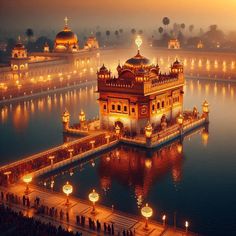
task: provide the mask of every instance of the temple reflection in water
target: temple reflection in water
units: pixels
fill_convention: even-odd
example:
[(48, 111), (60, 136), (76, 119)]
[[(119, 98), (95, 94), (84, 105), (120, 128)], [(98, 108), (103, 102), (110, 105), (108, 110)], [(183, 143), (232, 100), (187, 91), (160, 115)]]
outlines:
[(153, 183), (156, 182), (168, 173), (171, 172), (173, 182), (177, 182), (181, 181), (182, 166), (183, 160), (184, 162), (183, 147), (180, 142), (176, 142), (162, 148), (157, 151), (148, 151), (143, 149), (132, 147), (122, 146), (118, 147), (115, 151), (102, 156), (99, 165), (98, 169), (100, 178), (100, 182), (102, 189), (106, 191), (110, 189), (112, 185), (112, 181), (117, 181), (121, 184), (127, 186), (134, 187), (135, 195), (137, 199), (139, 205), (141, 205), (143, 199), (146, 198), (151, 188)]

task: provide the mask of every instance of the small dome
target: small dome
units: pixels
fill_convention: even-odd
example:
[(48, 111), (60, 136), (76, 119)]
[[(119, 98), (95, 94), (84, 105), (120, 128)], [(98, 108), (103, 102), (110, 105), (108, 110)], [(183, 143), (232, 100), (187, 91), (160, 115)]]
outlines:
[(142, 66), (147, 67), (151, 66), (152, 64), (150, 60), (142, 56), (139, 52), (139, 50), (137, 54), (137, 55), (129, 59), (125, 62), (125, 66), (130, 67), (138, 67)]
[(100, 72), (108, 72), (108, 70), (105, 66), (104, 63), (100, 69)]
[(18, 50), (24, 50), (25, 48), (25, 46), (20, 42), (18, 42), (15, 46), (14, 48)]

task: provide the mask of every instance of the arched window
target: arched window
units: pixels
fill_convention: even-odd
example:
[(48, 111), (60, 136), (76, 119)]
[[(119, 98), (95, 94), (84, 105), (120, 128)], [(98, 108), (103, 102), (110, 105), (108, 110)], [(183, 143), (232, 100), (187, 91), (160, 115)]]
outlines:
[(155, 104), (152, 104), (152, 110), (154, 113), (155, 109)]
[(165, 104), (164, 100), (163, 102), (162, 100), (162, 108), (164, 108)]
[(104, 104), (103, 107), (104, 110), (106, 110), (106, 104)]
[(124, 111), (127, 112), (127, 106), (124, 106)]
[(121, 105), (117, 105), (117, 110), (120, 111), (121, 111)]
[(157, 109), (160, 109), (160, 102), (158, 102), (157, 105)]

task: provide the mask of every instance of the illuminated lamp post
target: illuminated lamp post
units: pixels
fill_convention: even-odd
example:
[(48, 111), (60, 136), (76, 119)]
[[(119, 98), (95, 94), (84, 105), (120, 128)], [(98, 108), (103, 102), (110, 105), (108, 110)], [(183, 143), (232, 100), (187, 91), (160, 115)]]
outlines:
[(95, 204), (99, 199), (99, 195), (93, 188), (93, 190), (89, 195), (88, 197), (89, 199), (93, 204), (92, 212), (90, 213), (95, 214)]
[(148, 219), (153, 215), (153, 211), (151, 207), (147, 206), (149, 205), (147, 203), (145, 206), (141, 208), (141, 213), (144, 218), (145, 216), (145, 225), (144, 229), (147, 230), (148, 230)]
[(13, 172), (9, 171), (5, 171), (7, 172), (4, 172), (5, 177), (6, 175), (7, 181), (7, 186), (9, 183), (9, 175)]
[(79, 115), (79, 122), (80, 120), (81, 129), (84, 129), (85, 127), (86, 118), (85, 113), (82, 109)]
[(185, 221), (185, 229), (186, 235), (188, 232), (189, 222), (187, 221)]
[(110, 141), (110, 135), (106, 135), (105, 138), (107, 142), (108, 145)]
[(95, 141), (96, 140), (92, 140), (90, 141), (91, 147), (91, 149), (94, 149)]
[(53, 167), (55, 156), (52, 155), (47, 158), (49, 159), (51, 164), (51, 169)]
[(68, 206), (69, 206), (70, 202), (69, 204), (69, 196), (73, 191), (73, 187), (67, 180), (67, 182), (63, 187), (62, 189), (64, 193), (65, 193), (67, 197), (65, 205)]
[(146, 144), (147, 146), (151, 146), (151, 139), (153, 131), (152, 125), (151, 125), (149, 121), (148, 121), (147, 125), (145, 127), (145, 132), (146, 140)]
[(166, 223), (166, 215), (163, 215), (162, 218), (163, 223), (163, 227), (165, 227)]
[(65, 132), (69, 129), (70, 115), (68, 111), (66, 109), (62, 116), (63, 131)]
[(180, 133), (181, 137), (183, 133), (183, 128), (184, 118), (182, 114), (180, 113), (178, 117), (177, 118), (177, 122), (179, 126)]
[(29, 192), (29, 184), (32, 180), (32, 175), (28, 174), (24, 176), (23, 177), (23, 182), (26, 183), (26, 187), (25, 192), (26, 196)]
[(205, 100), (203, 104), (202, 105), (203, 116), (208, 124), (209, 122), (209, 105), (207, 101)]
[(69, 155), (72, 162), (73, 155), (73, 153), (74, 149), (72, 148), (71, 148), (69, 150), (68, 148)]

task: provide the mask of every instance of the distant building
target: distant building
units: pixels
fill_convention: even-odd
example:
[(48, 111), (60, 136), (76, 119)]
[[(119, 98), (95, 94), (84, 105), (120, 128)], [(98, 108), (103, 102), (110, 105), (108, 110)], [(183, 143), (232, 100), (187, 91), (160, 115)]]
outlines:
[(98, 41), (97, 41), (96, 37), (92, 36), (90, 36), (87, 40), (84, 47), (86, 49), (98, 49), (99, 47)]
[[(20, 80), (27, 79), (33, 79), (35, 82), (39, 79), (44, 81), (49, 80), (51, 76), (56, 75), (63, 73), (67, 73), (72, 72), (76, 70), (81, 66), (82, 67), (86, 66), (86, 64), (91, 62), (91, 57), (96, 58), (96, 53), (91, 52), (88, 48), (83, 49), (79, 49), (77, 35), (71, 31), (71, 30), (68, 26), (68, 20), (69, 19), (65, 18), (65, 24), (64, 29), (57, 34), (54, 43), (54, 47), (51, 52), (49, 46), (46, 42), (43, 49), (43, 52), (33, 52), (29, 53), (25, 47), (19, 39), (12, 51), (12, 55), (10, 59), (10, 66), (5, 66), (0, 68), (0, 82), (15, 80), (16, 84), (20, 84)], [(98, 49), (98, 44), (95, 37), (93, 37), (93, 40), (90, 40), (91, 47), (89, 49)]]
[[(161, 73), (158, 64), (154, 65), (149, 59), (141, 55), (139, 49), (137, 53), (134, 57), (127, 60), (123, 66), (119, 65), (117, 66), (118, 77), (113, 77), (110, 71), (103, 65), (97, 73), (100, 113), (101, 128), (106, 129), (114, 129), (117, 125), (125, 132), (136, 134), (143, 133), (147, 123), (149, 120), (155, 130), (161, 123), (166, 124), (176, 119), (177, 115), (182, 111), (184, 78), (183, 67), (181, 63), (177, 60), (172, 64), (169, 73)], [(139, 48), (142, 42), (140, 38), (135, 40), (137, 44)]]
[(168, 49), (180, 49), (180, 43), (178, 39), (170, 39), (168, 43)]
[(200, 49), (204, 48), (204, 45), (202, 41), (200, 40), (197, 45), (197, 48)]

